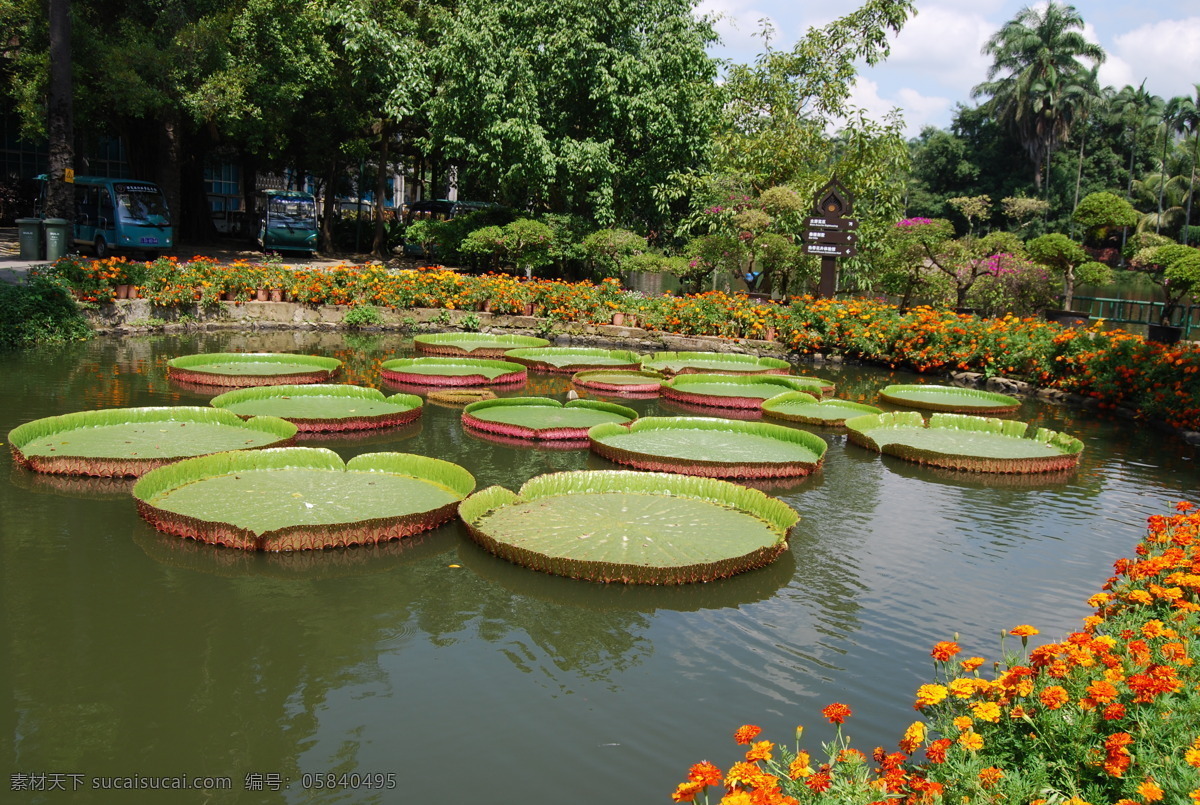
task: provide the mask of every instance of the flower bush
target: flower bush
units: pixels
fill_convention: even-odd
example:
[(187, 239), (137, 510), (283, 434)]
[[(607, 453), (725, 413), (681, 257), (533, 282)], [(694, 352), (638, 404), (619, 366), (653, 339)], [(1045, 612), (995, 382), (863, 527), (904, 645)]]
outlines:
[(1002, 659), (990, 665), (980, 657), (961, 658), (958, 643), (944, 640), (933, 645), (934, 681), (917, 688), (914, 707), (925, 719), (913, 721), (899, 740), (896, 752), (877, 747), (869, 756), (851, 747), (840, 731), (851, 709), (837, 702), (821, 711), (838, 728), (834, 740), (822, 746), (819, 764), (799, 744), (803, 730), (797, 729), (795, 749), (757, 740), (761, 730), (748, 724), (735, 731), (734, 741), (749, 748), (726, 772), (710, 762), (695, 763), (671, 797), (674, 802), (709, 802), (707, 790), (721, 788), (720, 804), (733, 805), (932, 803), (1011, 803), (1019, 805), (1135, 805), (1200, 802), (1200, 676), (1194, 667), (1200, 648), (1200, 514), (1190, 503), (1180, 502), (1174, 515), (1149, 517), (1147, 535), (1131, 557), (1117, 560), (1114, 574), (1088, 603), (1096, 609), (1079, 630), (1062, 640), (1030, 648), (1028, 640), (1039, 632), (1031, 625), (1016, 626), (1006, 633), (1020, 641), (1020, 650), (1010, 651), (1001, 643)]

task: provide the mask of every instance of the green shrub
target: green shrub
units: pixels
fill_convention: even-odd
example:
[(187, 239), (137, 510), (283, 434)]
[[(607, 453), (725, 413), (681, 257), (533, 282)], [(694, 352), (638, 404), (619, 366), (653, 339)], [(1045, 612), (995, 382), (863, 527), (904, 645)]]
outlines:
[(87, 339), (92, 335), (92, 330), (71, 296), (66, 278), (52, 273), (35, 273), (25, 283), (17, 285), (0, 284), (0, 350), (12, 350), (36, 345)]

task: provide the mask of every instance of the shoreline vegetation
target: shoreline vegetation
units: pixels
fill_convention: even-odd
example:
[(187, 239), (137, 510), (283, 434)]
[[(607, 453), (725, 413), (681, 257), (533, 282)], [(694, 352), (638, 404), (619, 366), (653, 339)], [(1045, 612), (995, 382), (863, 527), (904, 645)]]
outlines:
[[(1176, 430), (1190, 443), (1200, 443), (1200, 345), (1186, 342), (1166, 346), (1097, 322), (1087, 327), (1071, 327), (1030, 317), (986, 318), (923, 306), (902, 311), (886, 301), (864, 298), (830, 300), (801, 296), (775, 302), (717, 291), (686, 295), (652, 296), (625, 290), (612, 278), (597, 283), (522, 279), (506, 274), (468, 275), (438, 266), (409, 270), (347, 264), (318, 269), (292, 269), (237, 260), (225, 265), (201, 256), (182, 263), (167, 257), (148, 263), (68, 257), (30, 272), (23, 302), (0, 304), (0, 347), (20, 347), (57, 339), (75, 340), (96, 332), (124, 332), (181, 327), (343, 327), (359, 329), (502, 331), (530, 333), (576, 344), (654, 339), (672, 349), (695, 348), (788, 356), (795, 361), (841, 359), (907, 370), (1009, 393), (1038, 394), (1044, 398), (1114, 411)], [(270, 299), (292, 303), (272, 306)]]
[(913, 708), (921, 716), (906, 729), (895, 751), (878, 746), (869, 755), (852, 746), (842, 727), (853, 711), (837, 701), (823, 708), (822, 715), (837, 728), (834, 738), (812, 755), (801, 746), (803, 727), (797, 727), (794, 747), (759, 739), (760, 728), (746, 724), (734, 731), (734, 743), (746, 746), (744, 757), (723, 770), (707, 760), (694, 764), (670, 797), (675, 802), (710, 803), (708, 789), (718, 789), (721, 805), (883, 805), (887, 803), (1011, 803), (1015, 805), (1141, 805), (1200, 802), (1200, 698), (1194, 666), (1200, 652), (1200, 512), (1189, 502), (1179, 502), (1175, 514), (1150, 516), (1146, 535), (1129, 558), (1118, 559), (1102, 591), (1087, 599), (1095, 613), (1084, 618), (1081, 628), (1059, 641), (1029, 646), (1038, 628), (1020, 624), (1001, 634), (1000, 659), (992, 663), (981, 657), (959, 658), (960, 645), (949, 639), (931, 647), (935, 681), (918, 687)]

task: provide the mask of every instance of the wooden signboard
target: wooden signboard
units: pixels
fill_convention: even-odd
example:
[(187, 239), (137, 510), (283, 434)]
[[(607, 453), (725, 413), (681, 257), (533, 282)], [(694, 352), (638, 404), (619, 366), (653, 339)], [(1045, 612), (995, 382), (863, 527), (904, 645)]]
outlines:
[(818, 294), (819, 298), (833, 298), (837, 285), (837, 258), (857, 255), (858, 220), (848, 217), (852, 214), (853, 196), (834, 178), (816, 194), (813, 214), (806, 220), (806, 230), (803, 236), (803, 250), (805, 254), (818, 255), (822, 257), (822, 268)]

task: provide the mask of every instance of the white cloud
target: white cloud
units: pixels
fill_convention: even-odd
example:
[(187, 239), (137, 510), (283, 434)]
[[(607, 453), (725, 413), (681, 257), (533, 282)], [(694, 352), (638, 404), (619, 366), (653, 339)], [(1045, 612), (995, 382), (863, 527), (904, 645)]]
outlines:
[(1144, 25), (1114, 37), (1115, 46), (1110, 51), (1110, 60), (1123, 62), (1128, 70), (1128, 78), (1110, 83), (1118, 87), (1128, 84), (1139, 85), (1144, 78), (1148, 91), (1166, 98), (1176, 95), (1195, 95), (1194, 83), (1200, 79), (1200, 17), (1190, 17), (1185, 19), (1164, 20)]
[(932, 81), (941, 87), (960, 94), (969, 93), (970, 89), (985, 78), (990, 59), (981, 53), (983, 45), (995, 30), (995, 25), (977, 13), (964, 13), (956, 9), (930, 6), (920, 10), (916, 17), (910, 20), (895, 39), (891, 54), (884, 66), (888, 69), (901, 69), (914, 71), (922, 77), (921, 84)]
[(881, 120), (894, 109), (899, 108), (903, 111), (905, 137), (915, 137), (925, 125), (943, 125), (951, 106), (951, 100), (945, 97), (924, 95), (917, 90), (907, 87), (900, 88), (892, 95), (882, 93), (878, 83), (860, 75), (853, 86), (849, 100), (851, 105), (864, 109), (872, 119)]
[(715, 19), (713, 27), (721, 39), (721, 49), (727, 57), (744, 62), (752, 60), (755, 55), (763, 50), (760, 34), (762, 26), (760, 21), (765, 20), (778, 31), (779, 25), (771, 13), (754, 7), (754, 0), (704, 0), (693, 10), (696, 16), (708, 15)]

